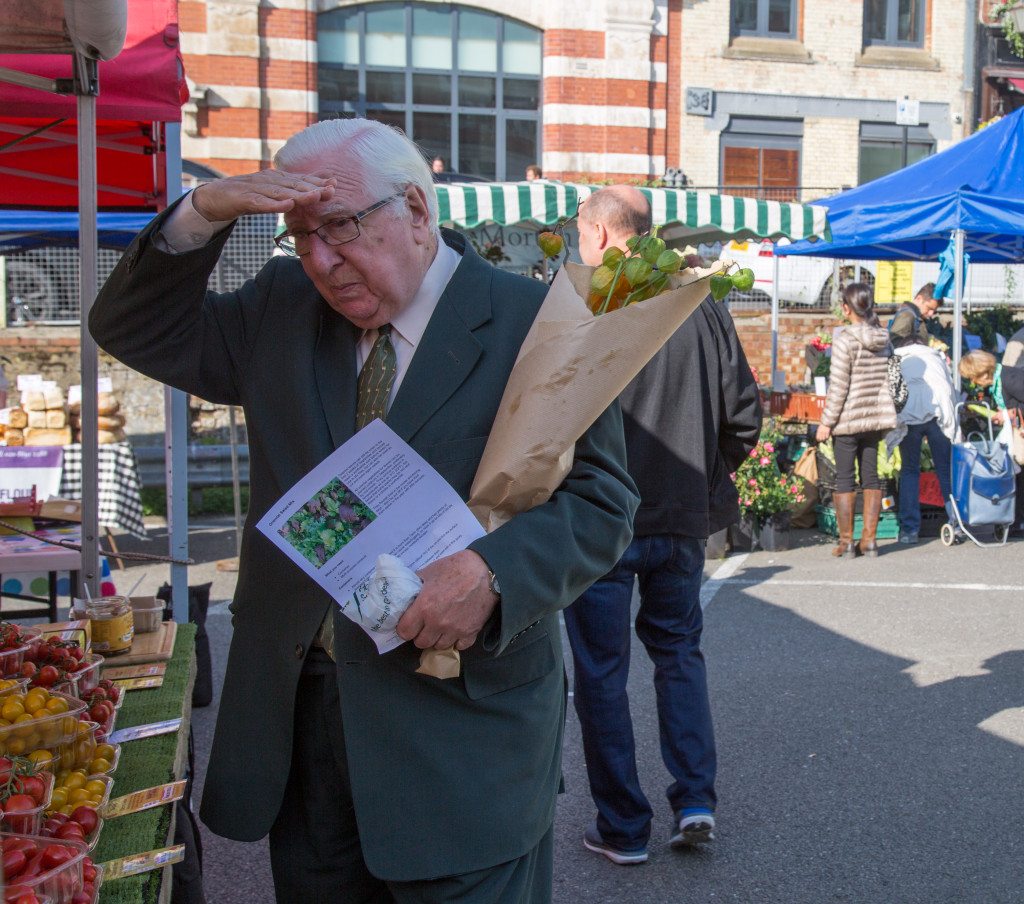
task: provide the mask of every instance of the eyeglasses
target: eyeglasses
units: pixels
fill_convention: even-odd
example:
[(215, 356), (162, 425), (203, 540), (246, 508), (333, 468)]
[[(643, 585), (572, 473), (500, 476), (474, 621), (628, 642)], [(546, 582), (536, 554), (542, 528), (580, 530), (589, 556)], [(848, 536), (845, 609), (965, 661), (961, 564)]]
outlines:
[(352, 215), (326, 222), (314, 230), (309, 232), (295, 230), (284, 232), (274, 237), (274, 242), (281, 251), (290, 256), (303, 256), (309, 253), (311, 238), (315, 233), (325, 244), (336, 246), (348, 243), (358, 238), (361, 234), (360, 221), (370, 214), (405, 195), (406, 191), (402, 190)]

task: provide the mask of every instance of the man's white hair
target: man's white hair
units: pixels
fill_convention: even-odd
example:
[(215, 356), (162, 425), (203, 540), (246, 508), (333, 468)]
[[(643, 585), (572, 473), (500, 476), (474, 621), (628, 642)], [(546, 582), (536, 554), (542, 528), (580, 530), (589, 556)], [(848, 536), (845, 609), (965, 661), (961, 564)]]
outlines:
[[(310, 160), (327, 158), (343, 149), (355, 159), (370, 193), (381, 198), (401, 191), (410, 184), (419, 186), (426, 196), (432, 231), (439, 234), (437, 222), (438, 208), (432, 174), (424, 156), (413, 142), (400, 130), (375, 121), (363, 119), (334, 119), (316, 122), (292, 136), (274, 156), (274, 167), (283, 170), (297, 170)], [(395, 216), (407, 216), (408, 207), (388, 206)]]

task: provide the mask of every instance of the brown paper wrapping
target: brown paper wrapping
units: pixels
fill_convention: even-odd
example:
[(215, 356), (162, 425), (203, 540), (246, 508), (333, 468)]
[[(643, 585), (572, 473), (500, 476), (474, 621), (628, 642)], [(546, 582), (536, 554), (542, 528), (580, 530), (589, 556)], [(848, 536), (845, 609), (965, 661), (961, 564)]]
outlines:
[[(705, 269), (686, 269), (671, 278), (672, 289), (648, 300), (595, 317), (585, 303), (593, 268), (566, 262), (559, 271), (520, 350), (511, 373), (471, 489), (468, 506), (489, 533), (516, 515), (548, 500), (572, 467), (575, 443), (709, 294), (709, 276), (727, 270), (731, 262), (722, 260)], [(455, 650), (426, 650), (421, 654), (418, 672), (440, 678), (458, 676), (458, 668), (451, 674), (451, 658), (460, 656)]]

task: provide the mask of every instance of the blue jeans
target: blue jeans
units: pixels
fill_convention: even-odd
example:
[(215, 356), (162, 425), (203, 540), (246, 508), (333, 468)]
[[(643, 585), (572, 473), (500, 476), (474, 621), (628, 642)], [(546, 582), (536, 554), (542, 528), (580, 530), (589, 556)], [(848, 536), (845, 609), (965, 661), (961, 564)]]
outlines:
[(920, 459), (922, 440), (927, 438), (943, 497), (947, 504), (951, 493), (951, 443), (942, 431), (935, 418), (922, 424), (908, 425), (907, 434), (900, 443), (901, 463), (898, 497), (899, 518), (901, 530), (905, 533), (916, 534), (920, 531), (921, 519), (919, 496), (920, 472)]
[(716, 755), (704, 660), (700, 648), (702, 625), (700, 589), (704, 559), (704, 540), (658, 535), (635, 538), (614, 569), (576, 600), (564, 613), (575, 669), (574, 705), (580, 721), (591, 793), (598, 810), (597, 827), (604, 840), (624, 848), (640, 847), (649, 840), (653, 811), (639, 784), (627, 689), (631, 642), (630, 621), (634, 576), (638, 576), (641, 598), (635, 629), (655, 667), (654, 675), (662, 758), (673, 780), (666, 793), (674, 814), (686, 807), (715, 808)]

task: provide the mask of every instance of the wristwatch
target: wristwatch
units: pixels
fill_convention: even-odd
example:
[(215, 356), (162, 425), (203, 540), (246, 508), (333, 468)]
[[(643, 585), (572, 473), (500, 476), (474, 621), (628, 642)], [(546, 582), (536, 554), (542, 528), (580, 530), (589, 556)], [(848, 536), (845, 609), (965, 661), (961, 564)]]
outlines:
[(501, 594), (500, 586), (496, 574), (488, 568), (488, 587), (500, 600)]

